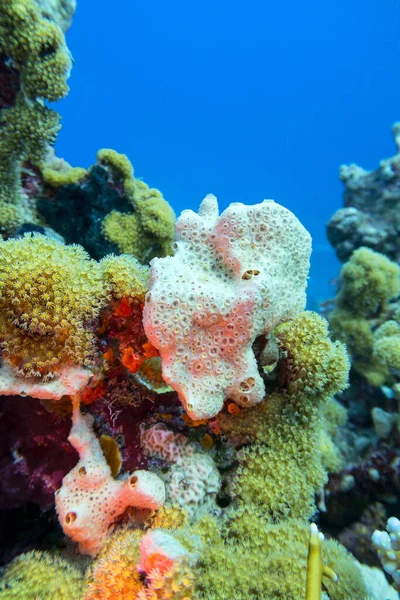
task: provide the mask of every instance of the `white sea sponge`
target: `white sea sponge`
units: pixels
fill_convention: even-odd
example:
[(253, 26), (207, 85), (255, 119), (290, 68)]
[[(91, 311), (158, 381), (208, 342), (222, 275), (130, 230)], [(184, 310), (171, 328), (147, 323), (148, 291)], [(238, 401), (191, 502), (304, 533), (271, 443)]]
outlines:
[(143, 449), (148, 456), (153, 456), (164, 459), (169, 462), (174, 463), (183, 456), (193, 453), (193, 448), (188, 442), (187, 437), (180, 433), (172, 431), (162, 423), (158, 423), (148, 428), (141, 427), (141, 444)]
[(74, 448), (78, 451), (80, 459), (76, 466), (64, 477), (61, 488), (56, 492), (55, 498), (57, 514), (64, 533), (79, 544), (79, 551), (84, 554), (95, 555), (101, 550), (104, 540), (111, 531), (116, 518), (129, 507), (159, 509), (165, 502), (165, 484), (156, 474), (142, 470), (135, 471), (127, 479), (117, 480), (112, 477), (111, 471), (104, 456), (99, 442), (92, 430), (91, 426), (93, 419), (90, 415), (82, 415), (76, 406), (73, 413), (73, 425), (68, 439)]
[(177, 392), (190, 418), (197, 420), (213, 417), (221, 410), (225, 398), (229, 397), (242, 406), (251, 406), (261, 401), (265, 394), (264, 383), (259, 373), (252, 345), (258, 335), (268, 333), (281, 322), (293, 317), (305, 308), (305, 293), (312, 239), (299, 221), (290, 211), (270, 200), (254, 206), (247, 206), (240, 203), (231, 204), (219, 217), (217, 199), (209, 194), (201, 203), (198, 214), (190, 210), (184, 210), (176, 223), (175, 255), (171, 257), (156, 258), (151, 261), (150, 286), (144, 310), (144, 327), (149, 340), (161, 352), (163, 379)]
[(174, 432), (162, 423), (158, 423), (148, 428), (141, 428), (141, 445), (145, 454), (166, 460), (172, 464), (165, 477), (167, 503), (182, 506), (193, 521), (207, 512), (215, 513), (218, 509), (216, 503), (216, 497), (221, 487), (221, 477), (212, 457), (190, 442), (186, 436), (178, 432)]

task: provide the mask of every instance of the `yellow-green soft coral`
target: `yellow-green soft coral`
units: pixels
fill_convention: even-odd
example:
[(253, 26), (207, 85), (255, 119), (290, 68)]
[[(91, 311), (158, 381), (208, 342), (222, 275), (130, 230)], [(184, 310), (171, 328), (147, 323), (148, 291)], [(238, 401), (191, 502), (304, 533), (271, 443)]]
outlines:
[[(203, 548), (195, 574), (197, 583), (194, 599), (199, 600), (252, 600), (263, 598), (270, 600), (306, 600), (307, 559), (309, 540), (309, 519), (316, 510), (314, 496), (326, 480), (323, 455), (318, 439), (331, 413), (338, 424), (344, 421), (343, 411), (335, 409), (330, 396), (344, 388), (347, 382), (348, 361), (344, 346), (329, 341), (326, 322), (314, 313), (304, 313), (276, 329), (281, 354), (278, 389), (257, 406), (233, 414), (219, 413), (216, 427), (236, 445), (244, 445), (238, 455), (239, 464), (230, 487), (232, 502), (221, 523), (209, 516), (191, 527), (191, 533), (200, 537)], [(324, 562), (336, 572), (341, 583), (334, 584), (329, 588), (331, 600), (367, 600), (368, 596), (362, 578), (352, 557), (336, 544), (331, 559), (324, 557)], [(328, 428), (327, 435), (333, 431)]]
[(100, 264), (91, 259), (82, 247), (75, 245), (67, 246), (53, 239), (37, 234), (28, 234), (21, 238), (0, 241), (0, 346), (3, 358), (18, 374), (50, 379), (57, 376), (61, 368), (69, 364), (93, 366), (97, 350), (93, 330), (101, 310), (111, 298), (119, 299), (126, 298), (138, 302), (142, 300), (147, 290), (148, 268), (141, 265), (131, 256), (108, 256)]
[(104, 282), (99, 264), (92, 260), (80, 246), (67, 246), (57, 241), (38, 234), (0, 242), (0, 339), (3, 360), (10, 364), (19, 374), (45, 378), (53, 378), (64, 364), (92, 365), (95, 346), (95, 339), (89, 327), (90, 323), (98, 317), (101, 307), (105, 304), (108, 289)]
[(84, 580), (81, 572), (62, 558), (45, 552), (33, 551), (16, 557), (5, 569), (0, 580), (0, 600), (47, 600), (81, 600), (84, 589)]
[(9, 233), (24, 221), (36, 222), (37, 218), (34, 209), (22, 195), (20, 183), (20, 173), (22, 162), (29, 159), (33, 162), (39, 162), (44, 159), (48, 144), (53, 144), (59, 128), (59, 117), (56, 112), (46, 107), (43, 100), (55, 101), (67, 95), (68, 89), (66, 82), (71, 66), (71, 58), (65, 43), (63, 34), (57, 25), (42, 17), (35, 2), (31, 0), (0, 0), (0, 54), (5, 56), (10, 66), (18, 72), (20, 88), (13, 105), (0, 111), (0, 229)]
[(400, 267), (385, 256), (368, 248), (362, 247), (355, 251), (348, 262), (342, 267), (340, 275), (340, 289), (337, 299), (337, 304), (343, 308), (348, 308), (353, 315), (366, 316), (373, 315), (379, 311), (383, 305), (400, 294)]
[(149, 268), (140, 264), (133, 256), (125, 255), (115, 256), (110, 254), (100, 262), (104, 278), (111, 286), (113, 297), (118, 300), (123, 298), (134, 299), (137, 301), (143, 301), (148, 288), (149, 276)]
[(121, 154), (109, 149), (103, 149), (98, 152), (97, 157), (99, 163), (111, 169), (115, 181), (121, 183), (126, 197), (132, 206), (133, 213), (122, 213), (118, 211), (112, 211), (103, 221), (103, 235), (107, 240), (116, 244), (122, 253), (131, 254), (143, 263), (147, 262), (155, 256), (165, 256), (171, 253), (171, 245), (174, 235), (175, 214), (158, 189), (150, 188), (142, 181), (135, 178), (133, 168), (126, 155)]
[[(400, 348), (396, 307), (393, 303), (400, 294), (400, 267), (383, 255), (366, 248), (359, 248), (342, 268), (340, 276), (340, 289), (337, 299), (336, 307), (329, 316), (330, 326), (335, 337), (346, 344), (350, 354), (353, 368), (367, 379), (370, 384), (377, 387), (386, 384), (391, 385), (391, 374), (397, 370), (398, 358)], [(385, 324), (389, 319), (390, 325)]]

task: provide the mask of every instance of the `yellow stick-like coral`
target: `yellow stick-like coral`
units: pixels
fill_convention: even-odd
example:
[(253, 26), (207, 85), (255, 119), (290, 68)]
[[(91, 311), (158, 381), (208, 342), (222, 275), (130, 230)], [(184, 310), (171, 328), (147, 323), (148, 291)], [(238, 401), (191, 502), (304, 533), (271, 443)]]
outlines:
[(324, 575), (333, 581), (337, 581), (337, 576), (333, 570), (323, 564), (321, 552), (322, 547), (323, 535), (319, 532), (315, 523), (312, 523), (310, 529), (309, 552), (308, 550), (307, 571), (306, 596), (306, 600), (321, 600), (322, 590), (322, 578)]

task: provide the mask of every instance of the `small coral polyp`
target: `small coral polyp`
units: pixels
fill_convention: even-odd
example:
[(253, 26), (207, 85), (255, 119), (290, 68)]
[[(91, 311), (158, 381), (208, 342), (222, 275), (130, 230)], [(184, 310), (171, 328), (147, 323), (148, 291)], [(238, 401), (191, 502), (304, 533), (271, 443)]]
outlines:
[(269, 200), (253, 206), (233, 203), (219, 216), (217, 199), (209, 194), (201, 204), (198, 214), (190, 210), (183, 211), (176, 224), (175, 256), (153, 259), (151, 263), (150, 286), (144, 310), (144, 327), (149, 340), (159, 350), (162, 360), (164, 380), (178, 393), (187, 413), (195, 420), (213, 417), (221, 410), (224, 400), (229, 397), (242, 406), (251, 406), (261, 401), (265, 394), (265, 387), (259, 372), (252, 346), (257, 336), (271, 332), (277, 324), (293, 317), (304, 309), (306, 284), (311, 248), (311, 237), (291, 211)]
[(94, 338), (89, 326), (96, 318), (106, 299), (106, 289), (99, 264), (89, 258), (86, 252), (79, 246), (66, 246), (59, 242), (41, 235), (27, 235), (23, 238), (0, 241), (0, 341), (3, 361), (9, 364), (18, 375), (39, 378), (45, 381), (54, 378), (61, 368), (69, 364), (91, 366), (94, 352)]

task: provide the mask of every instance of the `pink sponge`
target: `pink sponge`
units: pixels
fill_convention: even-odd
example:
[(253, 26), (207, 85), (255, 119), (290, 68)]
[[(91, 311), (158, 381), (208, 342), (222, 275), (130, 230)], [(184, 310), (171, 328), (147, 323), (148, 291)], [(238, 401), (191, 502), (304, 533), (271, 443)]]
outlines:
[(155, 474), (142, 470), (137, 470), (125, 479), (117, 480), (112, 477), (111, 471), (103, 454), (100, 444), (91, 427), (93, 419), (90, 415), (81, 415), (79, 408), (75, 406), (73, 414), (73, 425), (68, 439), (74, 448), (78, 451), (80, 459), (76, 466), (64, 477), (61, 488), (55, 493), (56, 509), (60, 523), (67, 536), (79, 543), (80, 553), (94, 555), (100, 551), (106, 537), (111, 531), (116, 518), (129, 507), (152, 509), (159, 509), (165, 501), (165, 487), (163, 481)]
[(149, 340), (159, 351), (162, 358), (162, 371), (164, 380), (177, 391), (187, 413), (194, 420), (210, 418), (220, 411), (226, 398), (230, 398), (243, 407), (251, 406), (264, 399), (265, 389), (253, 350), (253, 344), (257, 336), (269, 334), (278, 324), (293, 317), (305, 308), (305, 293), (311, 248), (311, 238), (299, 221), (290, 211), (272, 201), (250, 206), (239, 203), (231, 204), (220, 216), (216, 198), (209, 194), (201, 203), (198, 214), (190, 210), (183, 211), (176, 224), (175, 256), (152, 259), (151, 264), (150, 289), (146, 297), (144, 313), (144, 328)]

